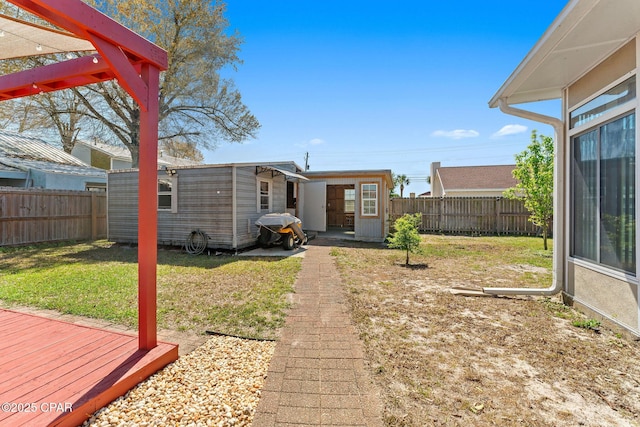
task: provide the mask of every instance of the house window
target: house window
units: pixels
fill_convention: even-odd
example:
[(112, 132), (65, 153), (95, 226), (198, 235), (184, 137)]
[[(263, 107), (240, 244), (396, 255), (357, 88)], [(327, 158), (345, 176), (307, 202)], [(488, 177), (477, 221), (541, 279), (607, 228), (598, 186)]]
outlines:
[(158, 210), (163, 210), (170, 211), (176, 214), (177, 210), (177, 197), (176, 193), (177, 187), (177, 176), (172, 177), (164, 177), (158, 179)]
[(362, 212), (362, 216), (378, 216), (378, 184), (373, 183), (371, 184), (362, 184), (361, 189)]
[(344, 192), (344, 213), (355, 213), (355, 189), (345, 189)]
[(258, 213), (265, 211), (271, 211), (272, 199), (272, 185), (271, 181), (260, 179), (258, 179), (258, 190), (257, 194), (258, 198), (257, 203), (258, 209)]
[(572, 217), (573, 221), (572, 256), (631, 273), (636, 273), (635, 214), (635, 148), (636, 116), (635, 112), (628, 112), (616, 118), (600, 123), (584, 132), (576, 135), (572, 139)]
[(636, 77), (633, 76), (596, 97), (590, 101), (573, 110), (570, 114), (570, 128), (572, 129), (596, 120), (608, 112), (636, 98)]

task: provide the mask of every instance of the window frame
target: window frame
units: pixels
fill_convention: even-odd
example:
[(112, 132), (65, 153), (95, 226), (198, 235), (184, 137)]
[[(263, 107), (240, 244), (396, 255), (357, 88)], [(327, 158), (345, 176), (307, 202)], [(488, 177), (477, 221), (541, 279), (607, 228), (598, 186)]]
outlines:
[[(343, 210), (345, 214), (355, 214), (356, 210), (356, 189), (354, 188), (346, 188), (342, 191), (344, 191), (343, 198), (344, 203)], [(347, 210), (347, 202), (353, 202), (353, 204), (352, 209), (350, 206), (350, 210)], [(347, 192), (352, 192), (354, 197), (350, 198), (352, 197), (347, 198)]]
[[(272, 211), (273, 201), (273, 180), (257, 177), (256, 188), (257, 189), (256, 193), (257, 213), (270, 212)], [(265, 182), (268, 186), (267, 199), (268, 197), (268, 206), (266, 210), (262, 208), (262, 196), (261, 183)]]
[[(374, 218), (379, 217), (379, 205), (380, 193), (379, 189), (380, 187), (378, 182), (364, 182), (360, 184), (360, 216), (366, 218)], [(375, 186), (375, 198), (365, 197), (365, 186)], [(366, 201), (371, 201), (372, 199), (374, 202), (374, 213), (366, 213), (364, 209), (368, 208)]]
[[(567, 122), (567, 139), (569, 146), (568, 172), (569, 178), (568, 182), (569, 204), (568, 214), (571, 225), (567, 231), (569, 255), (569, 259), (574, 263), (614, 277), (622, 277), (636, 281), (638, 277), (637, 252), (634, 260), (634, 271), (625, 270), (602, 262), (602, 252), (601, 240), (605, 231), (602, 230), (601, 215), (603, 207), (602, 192), (602, 160), (601, 156), (602, 134), (602, 129), (607, 125), (630, 115), (635, 115), (634, 150), (635, 174), (634, 187), (634, 194), (638, 193), (638, 151), (639, 138), (638, 119), (638, 98), (637, 87), (639, 83), (634, 73), (628, 73), (595, 93), (591, 96), (567, 110), (567, 118), (571, 117), (571, 113), (594, 100), (616, 86), (635, 76), (636, 80), (636, 98), (614, 107), (595, 118), (573, 128), (569, 128), (571, 123)], [(596, 253), (595, 260), (575, 254), (576, 236), (576, 195), (574, 190), (576, 183), (575, 157), (576, 153), (576, 139), (595, 131), (597, 136), (596, 178), (595, 176), (597, 206), (595, 206), (596, 214), (595, 246), (594, 250)], [(635, 196), (634, 211), (634, 220), (636, 224), (639, 213), (639, 198)], [(634, 242), (637, 248), (639, 236), (638, 229), (636, 226)]]
[[(158, 190), (157, 193), (157, 210), (161, 212), (165, 212), (178, 213), (178, 199), (177, 195), (178, 183), (178, 178), (176, 174), (172, 176), (158, 176), (157, 179)], [(171, 183), (171, 191), (160, 191), (160, 181), (167, 181)], [(160, 200), (161, 196), (170, 196), (170, 207), (161, 207)]]

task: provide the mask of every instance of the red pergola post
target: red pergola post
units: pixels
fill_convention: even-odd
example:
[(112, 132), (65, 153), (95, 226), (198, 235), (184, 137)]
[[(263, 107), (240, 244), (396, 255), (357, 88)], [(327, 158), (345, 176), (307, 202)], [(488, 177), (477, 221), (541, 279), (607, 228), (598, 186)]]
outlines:
[(156, 293), (157, 238), (157, 148), (159, 107), (158, 102), (159, 70), (150, 64), (142, 67), (141, 79), (146, 83), (148, 97), (146, 110), (141, 108), (140, 117), (139, 185), (138, 238), (139, 246), (138, 250), (139, 344), (139, 349), (151, 349), (157, 345)]
[(157, 346), (156, 291), (157, 243), (157, 161), (159, 73), (167, 68), (168, 61), (167, 52), (118, 23), (80, 0), (7, 0), (23, 9), (85, 40), (90, 41), (99, 53), (97, 66), (91, 57), (72, 60), (0, 77), (0, 101), (31, 95), (40, 91), (48, 92), (117, 78), (119, 83), (140, 106), (139, 196), (138, 217), (138, 298), (139, 320), (139, 348), (146, 351)]

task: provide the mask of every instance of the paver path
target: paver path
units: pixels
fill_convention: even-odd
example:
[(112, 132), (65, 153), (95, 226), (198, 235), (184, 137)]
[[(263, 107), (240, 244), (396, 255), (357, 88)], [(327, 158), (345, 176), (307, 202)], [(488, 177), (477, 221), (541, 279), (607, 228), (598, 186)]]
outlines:
[(268, 374), (252, 426), (257, 427), (330, 426), (382, 426), (382, 407), (378, 391), (371, 381), (364, 366), (362, 345), (350, 320), (344, 300), (340, 277), (330, 252), (331, 246), (320, 246), (323, 241), (313, 241), (313, 245), (308, 246), (302, 264), (302, 269), (295, 284), (293, 307), (287, 318), (286, 324), (269, 367)]

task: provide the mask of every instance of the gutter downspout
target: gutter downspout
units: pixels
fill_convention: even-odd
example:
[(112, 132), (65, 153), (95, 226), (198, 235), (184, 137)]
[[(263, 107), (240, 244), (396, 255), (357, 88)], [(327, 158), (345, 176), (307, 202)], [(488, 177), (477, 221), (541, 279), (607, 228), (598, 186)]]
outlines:
[(556, 118), (512, 107), (508, 104), (504, 98), (499, 98), (498, 103), (499, 109), (504, 113), (550, 125), (554, 128), (555, 133), (554, 138), (555, 143), (554, 164), (554, 211), (553, 234), (554, 239), (553, 260), (553, 274), (552, 283), (549, 288), (483, 288), (483, 293), (494, 295), (520, 295), (549, 296), (557, 294), (563, 290), (564, 262), (564, 237), (562, 224), (564, 220), (564, 172), (562, 168), (565, 160), (564, 151), (564, 122)]

